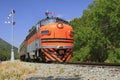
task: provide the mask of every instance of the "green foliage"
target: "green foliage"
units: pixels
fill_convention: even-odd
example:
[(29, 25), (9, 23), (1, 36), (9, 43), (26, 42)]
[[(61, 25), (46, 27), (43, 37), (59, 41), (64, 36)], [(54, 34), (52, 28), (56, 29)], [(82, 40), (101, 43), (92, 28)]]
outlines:
[[(10, 60), (11, 54), (11, 45), (3, 40), (1, 38), (0, 41), (0, 60), (4, 61), (5, 60)], [(15, 55), (16, 60), (18, 58), (17, 49), (18, 48), (14, 47)]]
[(85, 46), (87, 47), (84, 47), (79, 50), (74, 52), (73, 56), (74, 56), (72, 59), (72, 61), (87, 61), (88, 60), (90, 56), (89, 55), (90, 51), (90, 47), (89, 46)]
[(105, 61), (108, 62), (113, 62), (120, 63), (120, 48), (116, 48), (115, 50), (108, 51), (109, 55), (107, 60)]
[[(75, 34), (74, 39), (75, 40), (74, 44), (75, 44), (74, 50), (75, 50), (74, 54), (73, 61), (89, 61), (102, 62), (106, 61), (119, 62), (120, 58), (117, 56), (119, 56), (119, 52), (118, 48), (120, 48), (120, 4), (120, 0), (94, 0), (94, 2), (93, 3), (89, 5), (87, 10), (84, 10), (83, 15), (81, 18), (76, 18), (69, 23), (73, 26)], [(111, 59), (113, 55), (114, 53), (114, 57), (115, 58)]]
[(0, 46), (0, 60), (4, 61), (2, 60), (8, 60), (10, 58), (10, 54), (7, 54), (10, 52), (4, 48)]

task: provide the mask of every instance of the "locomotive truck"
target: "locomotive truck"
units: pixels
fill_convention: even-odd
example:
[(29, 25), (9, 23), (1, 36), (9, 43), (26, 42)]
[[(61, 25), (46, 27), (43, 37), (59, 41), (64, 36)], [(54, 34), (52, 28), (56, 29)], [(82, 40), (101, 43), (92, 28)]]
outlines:
[(68, 21), (62, 19), (58, 17), (50, 17), (47, 15), (52, 13), (50, 12), (46, 12), (46, 16), (47, 16), (46, 18), (41, 20), (34, 26), (29, 30), (29, 34), (27, 35), (25, 39), (22, 43), (19, 48), (19, 54), (20, 60), (25, 61), (37, 61), (50, 62), (48, 61), (53, 62), (65, 62), (70, 60), (72, 56), (73, 52), (73, 48), (74, 44), (73, 43), (74, 41), (73, 36), (74, 38), (74, 33), (73, 28), (69, 25)]

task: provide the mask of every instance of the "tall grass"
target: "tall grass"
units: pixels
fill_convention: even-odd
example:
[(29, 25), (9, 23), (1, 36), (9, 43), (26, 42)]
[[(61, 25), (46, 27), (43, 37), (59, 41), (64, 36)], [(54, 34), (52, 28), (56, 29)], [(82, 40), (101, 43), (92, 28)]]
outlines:
[(21, 80), (26, 76), (33, 73), (36, 73), (34, 72), (38, 70), (36, 68), (32, 68), (29, 64), (29, 66), (24, 66), (29, 63), (21, 63), (20, 61), (16, 61), (12, 62), (8, 61), (6, 62), (4, 62), (0, 63), (0, 80)]

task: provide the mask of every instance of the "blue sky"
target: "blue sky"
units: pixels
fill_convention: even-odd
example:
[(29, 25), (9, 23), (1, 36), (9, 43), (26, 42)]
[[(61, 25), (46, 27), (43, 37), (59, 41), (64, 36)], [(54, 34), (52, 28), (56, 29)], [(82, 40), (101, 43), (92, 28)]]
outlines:
[(14, 16), (14, 20), (16, 21), (16, 25), (14, 27), (14, 44), (16, 47), (20, 47), (19, 46), (23, 40), (24, 40), (28, 33), (28, 30), (33, 26), (40, 20), (44, 18), (45, 18), (45, 11), (52, 11), (56, 13), (52, 16), (57, 16), (62, 18), (66, 20), (70, 20), (77, 17), (81, 17), (83, 12), (83, 10), (87, 9), (88, 5), (94, 1), (92, 0), (0, 0), (0, 38), (1, 38), (6, 41), (10, 43), (11, 45), (12, 41), (12, 34), (11, 29), (12, 31), (12, 25), (10, 24), (5, 24), (4, 22), (8, 20), (7, 17), (9, 14), (11, 10), (11, 9), (15, 9), (16, 12)]

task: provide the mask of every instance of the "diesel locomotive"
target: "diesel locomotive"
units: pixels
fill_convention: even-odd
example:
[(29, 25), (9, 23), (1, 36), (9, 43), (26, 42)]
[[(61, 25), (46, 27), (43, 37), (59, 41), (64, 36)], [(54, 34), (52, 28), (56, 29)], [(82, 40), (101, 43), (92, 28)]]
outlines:
[(73, 28), (69, 25), (68, 21), (62, 19), (58, 17), (50, 17), (47, 15), (52, 13), (50, 12), (46, 12), (46, 16), (47, 16), (46, 18), (41, 20), (34, 26), (29, 30), (29, 34), (27, 35), (25, 39), (22, 43), (19, 48), (19, 54), (20, 60), (25, 61), (34, 61), (38, 60), (36, 61), (50, 62), (48, 61), (53, 62), (65, 62), (70, 60), (72, 56), (73, 52), (73, 48), (74, 44), (73, 43), (74, 41), (73, 36), (74, 38), (74, 33)]

